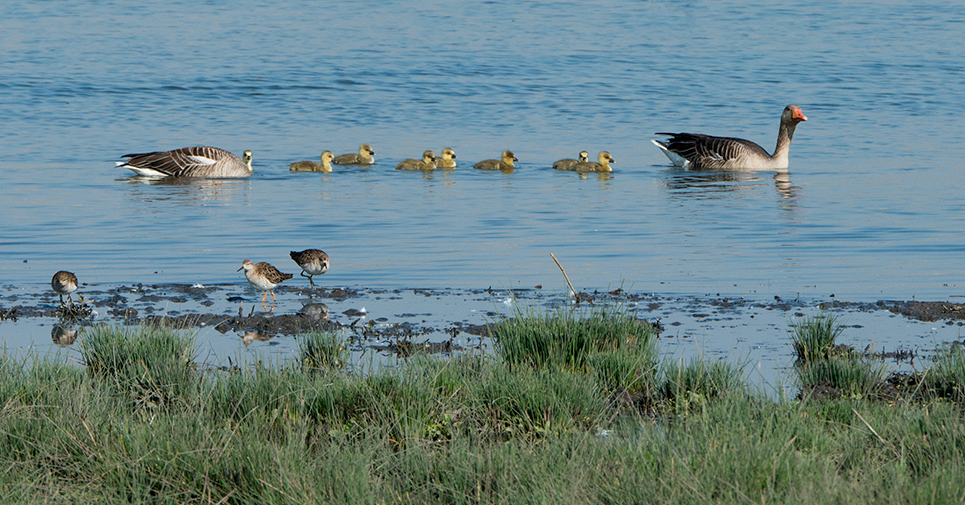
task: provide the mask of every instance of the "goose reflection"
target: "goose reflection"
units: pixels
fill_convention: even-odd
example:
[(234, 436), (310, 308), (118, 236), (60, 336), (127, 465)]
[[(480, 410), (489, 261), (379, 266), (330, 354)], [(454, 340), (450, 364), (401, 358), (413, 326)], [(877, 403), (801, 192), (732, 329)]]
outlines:
[[(581, 180), (586, 180), (591, 177), (601, 182), (611, 181), (613, 178), (612, 172), (579, 172), (577, 177)], [(603, 189), (611, 189), (607, 184)]]
[(140, 202), (173, 201), (193, 205), (206, 204), (212, 202), (231, 201), (235, 199), (238, 192), (251, 188), (249, 179), (210, 179), (188, 178), (170, 178), (154, 179), (142, 177), (130, 177), (121, 180), (129, 183), (129, 196), (133, 199)]
[[(672, 169), (665, 172), (663, 184), (670, 191), (671, 197), (679, 199), (709, 200), (729, 198), (743, 198), (761, 190), (769, 185), (767, 181), (768, 172), (726, 171), (695, 171)], [(778, 207), (784, 211), (793, 211), (797, 209), (797, 199), (801, 188), (792, 184), (790, 172), (785, 171), (775, 171), (772, 176), (775, 191), (778, 197)]]
[(783, 199), (795, 200), (800, 189), (799, 187), (792, 185), (789, 172), (777, 172), (774, 176), (775, 186), (780, 197)]
[(700, 171), (676, 170), (667, 170), (664, 183), (666, 188), (683, 196), (703, 197), (709, 194), (724, 193), (746, 190), (759, 185), (761, 178), (755, 172)]

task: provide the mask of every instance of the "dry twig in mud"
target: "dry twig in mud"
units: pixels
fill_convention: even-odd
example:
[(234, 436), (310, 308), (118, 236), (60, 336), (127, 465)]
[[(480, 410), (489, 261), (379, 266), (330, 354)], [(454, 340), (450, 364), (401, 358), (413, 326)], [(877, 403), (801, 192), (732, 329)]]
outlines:
[(575, 299), (577, 296), (577, 292), (576, 292), (565, 271), (553, 253), (550, 253), (551, 257), (560, 269), (570, 289), (571, 294)]

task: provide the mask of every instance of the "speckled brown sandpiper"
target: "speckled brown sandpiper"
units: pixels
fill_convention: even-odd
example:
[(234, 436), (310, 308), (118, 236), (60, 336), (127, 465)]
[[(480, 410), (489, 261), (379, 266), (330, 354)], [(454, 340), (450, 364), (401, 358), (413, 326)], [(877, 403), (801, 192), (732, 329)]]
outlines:
[(313, 275), (320, 275), (325, 273), (331, 264), (328, 255), (323, 251), (316, 249), (307, 249), (299, 252), (293, 251), (289, 252), (291, 257), (303, 270), (300, 275), (309, 279), (312, 288), (315, 287), (312, 278)]
[(237, 271), (245, 270), (245, 275), (250, 285), (257, 290), (265, 291), (262, 300), (264, 306), (268, 293), (271, 293), (274, 303), (276, 299), (273, 291), (280, 283), (293, 277), (293, 275), (280, 272), (274, 267), (266, 262), (253, 263), (250, 259), (245, 259), (241, 267)]
[(71, 297), (70, 295), (78, 289), (78, 280), (74, 273), (66, 271), (59, 271), (53, 275), (51, 282), (51, 286), (54, 291), (60, 295), (60, 301), (62, 306), (64, 303), (63, 296), (68, 295), (68, 302), (72, 303)]

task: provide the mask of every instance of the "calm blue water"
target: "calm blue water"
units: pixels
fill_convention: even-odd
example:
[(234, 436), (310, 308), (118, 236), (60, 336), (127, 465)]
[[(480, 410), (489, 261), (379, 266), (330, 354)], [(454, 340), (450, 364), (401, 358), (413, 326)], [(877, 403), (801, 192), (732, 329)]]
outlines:
[[(718, 293), (751, 297), (835, 296), (844, 300), (943, 299), (965, 294), (964, 237), (965, 83), (965, 6), (946, 2), (756, 2), (405, 2), (347, 2), (321, 7), (309, 2), (150, 2), (140, 5), (62, 0), (0, 6), (0, 284), (29, 292), (45, 290), (54, 271), (66, 268), (99, 289), (131, 283), (247, 283), (237, 270), (245, 257), (297, 273), (287, 251), (316, 246), (330, 253), (333, 268), (319, 282), (326, 286), (458, 288), (564, 286), (561, 274), (548, 255), (555, 253), (577, 289), (626, 289), (670, 295)], [(650, 142), (655, 131), (691, 131), (747, 138), (773, 150), (780, 111), (789, 103), (799, 104), (810, 119), (796, 130), (789, 173), (701, 174), (675, 170)], [(254, 155), (255, 174), (250, 180), (163, 185), (141, 183), (113, 165), (121, 154), (207, 144)], [(330, 175), (287, 172), (289, 162), (318, 158), (320, 151), (354, 152), (362, 141), (372, 144), (378, 159), (373, 168), (338, 168)], [(605, 177), (553, 172), (550, 163), (583, 150), (612, 152), (616, 171)], [(454, 173), (426, 175), (393, 171), (398, 160), (452, 146), (460, 164)], [(513, 174), (475, 172), (470, 165), (511, 148), (521, 161)]]

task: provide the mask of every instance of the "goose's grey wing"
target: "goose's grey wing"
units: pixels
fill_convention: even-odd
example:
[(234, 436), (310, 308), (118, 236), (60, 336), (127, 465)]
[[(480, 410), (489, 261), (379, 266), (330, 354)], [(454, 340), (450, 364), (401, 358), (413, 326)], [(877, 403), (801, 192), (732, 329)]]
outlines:
[(235, 160), (243, 164), (235, 155), (222, 149), (206, 146), (194, 146), (167, 151), (124, 155), (129, 160), (122, 166), (149, 170), (174, 177), (204, 176), (217, 164)]
[(706, 169), (727, 168), (735, 161), (762, 157), (767, 159), (769, 155), (765, 150), (755, 143), (744, 139), (712, 136), (700, 134), (682, 133), (670, 133), (662, 132), (657, 134), (672, 137), (663, 143), (666, 149), (686, 159), (694, 169)]

